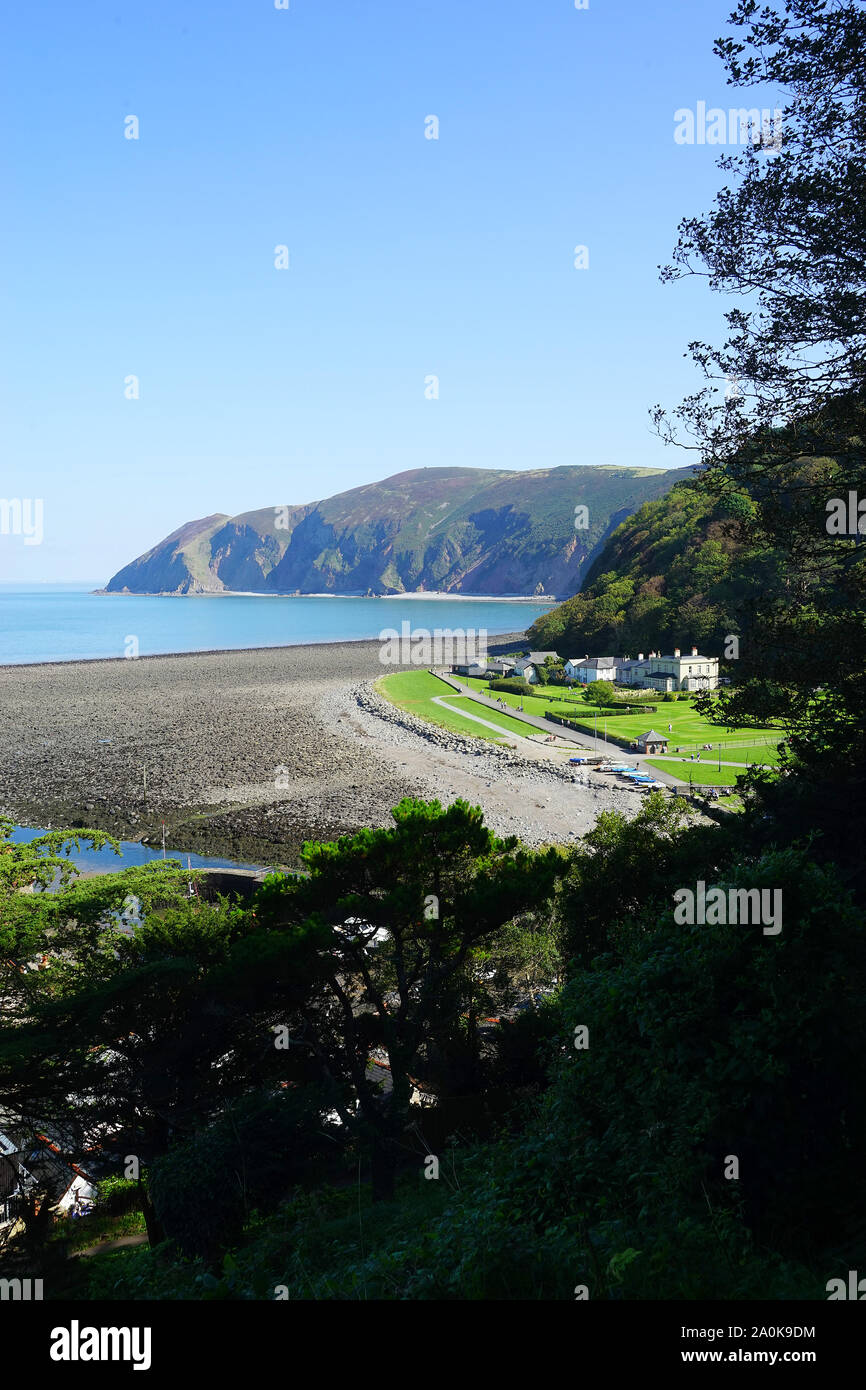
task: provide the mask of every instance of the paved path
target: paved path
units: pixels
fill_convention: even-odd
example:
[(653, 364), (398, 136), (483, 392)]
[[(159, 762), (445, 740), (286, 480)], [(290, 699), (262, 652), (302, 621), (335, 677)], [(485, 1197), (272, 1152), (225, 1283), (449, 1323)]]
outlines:
[[(601, 738), (557, 724), (538, 716), (516, 710), (508, 704), (505, 710), (514, 720), (528, 724), (549, 734), (554, 731), (566, 741), (575, 744), (579, 750), (597, 752), (635, 767), (647, 761), (645, 755), (636, 756), (623, 750)], [(451, 674), (440, 670), (435, 672), (437, 676), (461, 694), (502, 713), (502, 708), (496, 701), (478, 691), (466, 686)], [(652, 773), (655, 779), (677, 790), (688, 784), (688, 779), (677, 777), (661, 769), (653, 768)]]
[[(470, 712), (464, 708), (455, 706), (443, 697), (432, 697), (432, 702), (460, 716), (482, 725), (507, 738), (516, 740), (524, 756), (533, 756), (542, 760), (549, 761), (536, 742), (527, 735), (515, 733), (501, 725)], [(504, 713), (499, 706), (496, 711)]]
[(90, 1257), (123, 1248), (137, 1247), (148, 1243), (148, 1236), (144, 1232), (124, 1236), (100, 1242), (94, 1245), (73, 1253), (72, 1258)]

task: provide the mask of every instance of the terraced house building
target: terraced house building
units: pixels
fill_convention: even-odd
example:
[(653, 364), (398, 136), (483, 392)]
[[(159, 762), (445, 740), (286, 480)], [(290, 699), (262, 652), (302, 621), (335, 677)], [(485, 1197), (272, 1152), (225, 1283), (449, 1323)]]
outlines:
[(717, 688), (719, 684), (719, 659), (701, 656), (695, 646), (684, 657), (678, 647), (671, 656), (650, 653), (643, 685), (663, 692), (674, 690), (696, 691)]
[(663, 693), (674, 690), (696, 691), (717, 688), (719, 684), (719, 659), (700, 655), (696, 647), (692, 647), (689, 653), (683, 656), (680, 648), (675, 648), (673, 654), (668, 657), (652, 651), (646, 658), (641, 652), (636, 659), (626, 658), (618, 659), (616, 665), (616, 684), (653, 689)]

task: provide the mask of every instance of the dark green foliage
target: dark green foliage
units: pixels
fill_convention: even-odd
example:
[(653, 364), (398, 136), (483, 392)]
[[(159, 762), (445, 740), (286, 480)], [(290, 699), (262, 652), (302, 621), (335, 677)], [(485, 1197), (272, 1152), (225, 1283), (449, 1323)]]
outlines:
[(510, 692), (515, 694), (528, 695), (533, 693), (533, 686), (528, 682), (522, 679), (514, 678), (504, 678), (490, 682), (490, 689)]
[(228, 1108), (223, 1116), (207, 1130), (173, 1147), (153, 1163), (148, 1176), (148, 1189), (165, 1236), (175, 1241), (183, 1254), (211, 1261), (237, 1240), (252, 1209), (272, 1210), (293, 1186), (314, 1174), (320, 1182), (333, 1167), (338, 1148), (335, 1130), (321, 1118), (328, 1108), (327, 1097), (313, 1085), (250, 1096)]
[(99, 1179), (98, 1186), (98, 1207), (100, 1214), (117, 1215), (142, 1210), (142, 1185), (140, 1181), (114, 1176)]
[[(707, 882), (782, 890), (783, 928), (777, 936), (764, 936), (760, 925), (677, 926), (668, 907), (646, 931), (631, 931), (620, 962), (608, 956), (574, 978), (564, 997), (565, 1037), (579, 1024), (589, 1027), (589, 1048), (563, 1057), (550, 1101), (551, 1165), (587, 1199), (602, 1202), (627, 1220), (648, 1209), (697, 1218), (705, 1204), (741, 1216), (761, 1241), (798, 1259), (862, 1240), (866, 1207), (861, 1184), (842, 1181), (866, 1141), (866, 1052), (862, 1047), (862, 1018), (866, 1000), (866, 942), (862, 919), (833, 873), (810, 865), (808, 852), (790, 849), (720, 873)], [(740, 1182), (723, 1180), (725, 1156), (740, 1157)]]

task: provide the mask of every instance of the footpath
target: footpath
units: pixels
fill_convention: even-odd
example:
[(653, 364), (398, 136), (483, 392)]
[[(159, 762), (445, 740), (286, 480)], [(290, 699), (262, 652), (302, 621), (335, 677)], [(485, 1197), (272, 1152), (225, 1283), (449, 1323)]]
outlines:
[[(554, 732), (565, 741), (574, 744), (577, 750), (598, 753), (635, 768), (648, 761), (644, 756), (637, 757), (632, 753), (627, 753), (603, 739), (553, 722), (538, 716), (516, 710), (513, 706), (506, 704), (506, 711), (511, 718), (532, 726), (548, 735)], [(478, 691), (466, 686), (451, 674), (438, 669), (435, 674), (459, 693), (470, 697), (478, 703), (502, 713), (502, 706), (491, 698)], [(688, 785), (688, 781), (653, 766), (650, 770), (656, 780), (678, 791)]]

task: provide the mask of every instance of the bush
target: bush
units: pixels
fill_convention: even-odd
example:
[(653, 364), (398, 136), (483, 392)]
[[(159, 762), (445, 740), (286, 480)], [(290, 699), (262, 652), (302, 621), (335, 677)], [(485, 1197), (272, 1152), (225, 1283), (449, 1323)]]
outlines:
[(671, 691), (667, 691), (662, 697), (663, 702), (675, 702), (679, 698), (677, 692)]
[[(866, 944), (862, 919), (833, 869), (817, 869), (807, 848), (767, 853), (717, 876), (723, 887), (780, 891), (785, 916), (780, 934), (765, 936), (760, 925), (678, 925), (668, 907), (650, 924), (645, 915), (620, 942), (620, 957), (596, 956), (591, 969), (578, 972), (564, 993), (564, 1039), (579, 1025), (588, 1027), (591, 1046), (582, 1052), (564, 1051), (540, 1115), (549, 1173), (562, 1175), (547, 1189), (545, 1219), (560, 1220), (573, 1197), (629, 1224), (638, 1210), (669, 1236), (679, 1220), (701, 1221), (708, 1205), (721, 1218), (743, 1224), (756, 1240), (789, 1259), (823, 1260), (837, 1246), (840, 1262), (852, 1256), (866, 1217), (866, 1193), (855, 1175), (866, 1138), (866, 1054), (862, 1047), (862, 1017), (866, 1002)], [(700, 857), (674, 883), (714, 877)], [(725, 1160), (738, 1154), (743, 1181), (725, 1181)], [(540, 1172), (532, 1180), (542, 1190)]]
[(604, 680), (597, 680), (588, 687), (590, 699), (599, 706), (607, 707), (616, 703), (618, 698), (612, 682)]
[(172, 1149), (152, 1164), (148, 1186), (153, 1205), (167, 1237), (175, 1240), (183, 1253), (211, 1261), (238, 1240), (251, 1208), (273, 1209), (292, 1186), (313, 1175), (320, 1182), (333, 1163), (336, 1148), (319, 1116), (331, 1104), (316, 1088), (308, 1085), (279, 1095), (251, 1095), (209, 1129)]
[(518, 694), (525, 695), (533, 693), (533, 688), (527, 681), (517, 678), (503, 678), (490, 682), (489, 688), (492, 690), (498, 690)]
[(143, 1187), (139, 1181), (122, 1178), (118, 1176), (110, 1176), (98, 1181), (98, 1211), (108, 1215), (118, 1215), (133, 1211), (142, 1211), (143, 1199)]

